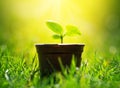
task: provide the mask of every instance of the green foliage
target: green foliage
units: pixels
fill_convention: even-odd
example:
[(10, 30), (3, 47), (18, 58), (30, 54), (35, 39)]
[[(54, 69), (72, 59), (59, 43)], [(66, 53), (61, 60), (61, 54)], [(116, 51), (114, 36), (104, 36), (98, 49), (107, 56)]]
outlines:
[(52, 38), (56, 39), (60, 39), (62, 44), (63, 42), (63, 38), (66, 36), (70, 36), (81, 35), (80, 31), (79, 30), (76, 26), (71, 25), (67, 25), (66, 28), (66, 30), (63, 30), (62, 26), (59, 24), (55, 22), (51, 21), (47, 21), (46, 23), (49, 28), (56, 34), (52, 36), (54, 37)]
[[(98, 54), (94, 56), (88, 58), (88, 60), (83, 59), (81, 63), (81, 67), (76, 69), (76, 63), (73, 56), (72, 64), (71, 64), (70, 68), (65, 68), (62, 64), (61, 60), (59, 59), (62, 69), (62, 73), (60, 72), (55, 73), (49, 76), (42, 79), (40, 77), (38, 62), (36, 56), (27, 56), (23, 53), (24, 54), (14, 55), (16, 54), (12, 55), (10, 51), (7, 49), (3, 50), (0, 50), (0, 88), (120, 88), (120, 55), (115, 55), (112, 57), (108, 59), (106, 59)], [(29, 57), (30, 62), (28, 64), (27, 60)]]
[(79, 30), (76, 26), (71, 25), (67, 25), (66, 28), (67, 30), (66, 35), (71, 36), (77, 35), (81, 35), (80, 31)]
[(57, 24), (59, 23), (49, 21), (45, 23), (47, 24), (47, 26), (54, 32), (61, 35), (62, 33), (63, 35), (63, 27), (62, 29), (61, 25)]
[(56, 34), (52, 36), (54, 37), (52, 38), (56, 39), (60, 39), (61, 36)]

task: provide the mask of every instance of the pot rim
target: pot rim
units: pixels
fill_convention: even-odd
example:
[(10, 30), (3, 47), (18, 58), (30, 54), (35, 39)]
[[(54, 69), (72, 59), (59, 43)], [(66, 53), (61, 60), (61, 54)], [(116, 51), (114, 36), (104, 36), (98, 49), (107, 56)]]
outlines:
[(50, 46), (55, 45), (85, 45), (85, 43), (61, 43), (63, 44), (59, 43), (36, 43), (34, 44), (35, 46), (38, 45), (36, 46), (41, 45), (52, 45)]

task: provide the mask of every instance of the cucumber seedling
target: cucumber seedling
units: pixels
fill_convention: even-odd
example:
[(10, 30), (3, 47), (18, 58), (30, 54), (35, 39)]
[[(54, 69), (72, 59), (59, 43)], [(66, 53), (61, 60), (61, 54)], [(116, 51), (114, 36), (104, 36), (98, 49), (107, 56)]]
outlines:
[(54, 39), (60, 39), (60, 40), (62, 44), (65, 36), (70, 36), (81, 35), (81, 33), (77, 27), (72, 25), (68, 25), (67, 24), (66, 29), (62, 29), (64, 28), (58, 23), (53, 21), (47, 21), (46, 23), (49, 29), (50, 28), (55, 34), (53, 36)]

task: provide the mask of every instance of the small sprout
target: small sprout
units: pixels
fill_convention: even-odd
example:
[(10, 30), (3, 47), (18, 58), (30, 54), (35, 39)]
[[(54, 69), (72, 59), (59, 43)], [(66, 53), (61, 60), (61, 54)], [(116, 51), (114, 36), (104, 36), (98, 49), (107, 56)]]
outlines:
[(61, 25), (55, 22), (51, 21), (47, 21), (46, 23), (49, 29), (50, 28), (55, 34), (53, 36), (54, 39), (60, 39), (62, 44), (63, 42), (63, 40), (65, 36), (70, 36), (81, 35), (80, 31), (79, 30), (76, 26), (71, 25), (67, 25), (66, 27), (66, 31), (64, 30), (63, 29)]

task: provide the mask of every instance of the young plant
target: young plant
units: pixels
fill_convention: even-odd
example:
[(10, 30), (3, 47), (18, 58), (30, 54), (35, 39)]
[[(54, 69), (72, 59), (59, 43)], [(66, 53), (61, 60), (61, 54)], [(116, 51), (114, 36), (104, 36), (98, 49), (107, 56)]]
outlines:
[(60, 39), (60, 40), (62, 44), (65, 36), (70, 36), (81, 35), (80, 31), (79, 30), (76, 26), (71, 25), (67, 25), (66, 28), (66, 30), (62, 28), (63, 27), (59, 24), (55, 22), (51, 21), (47, 21), (46, 23), (49, 28), (55, 33), (53, 36), (54, 39)]

